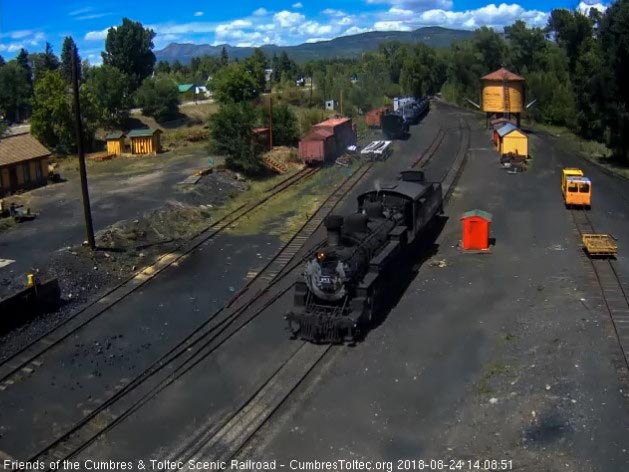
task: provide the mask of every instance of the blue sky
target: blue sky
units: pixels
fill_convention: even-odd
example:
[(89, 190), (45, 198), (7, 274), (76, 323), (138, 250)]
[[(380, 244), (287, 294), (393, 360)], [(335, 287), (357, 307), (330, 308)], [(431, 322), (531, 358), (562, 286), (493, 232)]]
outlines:
[(480, 0), (291, 0), (271, 2), (260, 0), (214, 1), (186, 0), (169, 1), (155, 0), (63, 1), (47, 0), (0, 0), (0, 54), (8, 59), (14, 56), (22, 46), (30, 52), (42, 51), (46, 41), (51, 43), (55, 52), (59, 54), (63, 38), (70, 34), (79, 45), (81, 56), (96, 64), (100, 63), (100, 52), (103, 48), (107, 29), (120, 24), (122, 17), (128, 17), (154, 29), (157, 34), (155, 41), (156, 49), (161, 49), (171, 42), (252, 46), (267, 44), (290, 45), (376, 30), (408, 30), (434, 25), (460, 29), (473, 29), (485, 25), (500, 29), (520, 18), (533, 26), (545, 26), (549, 10), (555, 8), (584, 9), (591, 5), (600, 9), (605, 7), (597, 0), (523, 0), (519, 3), (490, 3)]

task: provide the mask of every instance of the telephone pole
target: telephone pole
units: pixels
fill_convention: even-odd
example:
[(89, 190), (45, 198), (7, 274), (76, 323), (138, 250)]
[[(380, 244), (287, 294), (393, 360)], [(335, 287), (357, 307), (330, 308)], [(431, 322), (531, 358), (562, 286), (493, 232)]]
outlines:
[(272, 150), (273, 146), (273, 110), (272, 99), (272, 95), (270, 95), (269, 98), (269, 147), (270, 145), (269, 150)]
[(88, 187), (86, 170), (84, 144), (79, 94), (78, 69), (80, 65), (75, 62), (78, 55), (77, 49), (75, 44), (72, 51), (71, 63), (72, 71), (72, 83), (74, 99), (74, 105), (76, 129), (77, 148), (78, 154), (81, 186), (83, 206), (88, 245), (93, 251), (95, 248), (95, 242)]

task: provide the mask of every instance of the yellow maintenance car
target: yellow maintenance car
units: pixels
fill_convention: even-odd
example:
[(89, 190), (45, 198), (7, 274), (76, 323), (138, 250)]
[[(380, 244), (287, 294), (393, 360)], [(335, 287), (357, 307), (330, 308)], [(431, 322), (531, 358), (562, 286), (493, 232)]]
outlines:
[(567, 208), (574, 206), (579, 206), (589, 209), (591, 206), (591, 198), (592, 184), (589, 178), (585, 177), (582, 170), (575, 168), (565, 168), (562, 172), (562, 179), (561, 188), (565, 204)]

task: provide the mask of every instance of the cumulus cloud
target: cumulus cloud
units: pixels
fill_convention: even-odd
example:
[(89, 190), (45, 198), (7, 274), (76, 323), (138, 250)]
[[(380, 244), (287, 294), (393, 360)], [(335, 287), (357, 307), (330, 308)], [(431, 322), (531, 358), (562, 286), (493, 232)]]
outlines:
[(577, 10), (586, 15), (589, 13), (590, 9), (594, 9), (604, 13), (607, 7), (601, 3), (594, 2), (591, 0), (589, 1), (582, 1), (577, 5)]
[(84, 39), (84, 40), (89, 41), (101, 41), (106, 39), (109, 28), (109, 27), (99, 31), (91, 31), (85, 34)]
[(296, 9), (303, 8), (303, 4), (301, 2), (297, 2), (292, 5), (292, 8)]
[(285, 28), (292, 27), (305, 21), (305, 16), (302, 14), (285, 10), (284, 10), (275, 14), (273, 18), (276, 23)]
[(379, 30), (394, 29), (405, 27), (412, 29), (427, 26), (440, 26), (458, 29), (472, 30), (483, 26), (487, 26), (499, 29), (514, 22), (519, 19), (524, 21), (530, 26), (543, 26), (547, 23), (548, 13), (537, 10), (526, 10), (518, 4), (503, 4), (498, 5), (490, 4), (473, 10), (455, 11), (440, 8), (436, 8), (419, 12), (410, 12), (399, 8), (393, 7), (384, 14), (380, 15), (380, 20), (374, 24), (374, 28)]
[(205, 15), (203, 11), (197, 11), (195, 12), (194, 12), (193, 16), (198, 17)]
[[(351, 15), (337, 8), (326, 8), (313, 15), (306, 15), (303, 10), (297, 11), (297, 2), (292, 8), (279, 11), (270, 11), (262, 7), (252, 12), (249, 16), (221, 22), (198, 21), (180, 24), (147, 25), (157, 32), (156, 44), (163, 44), (168, 41), (257, 46), (265, 44), (291, 45), (372, 31), (409, 31), (426, 26), (442, 26), (451, 28), (472, 30), (482, 26), (489, 26), (499, 31), (519, 19), (532, 26), (545, 26), (549, 13), (538, 10), (528, 10), (518, 4), (490, 4), (474, 9), (456, 11), (452, 9), (452, 0), (364, 0), (376, 6), (367, 11)], [(107, 30), (91, 31), (86, 36), (86, 40), (103, 40), (106, 36)], [(581, 0), (580, 8), (604, 8), (599, 0)]]

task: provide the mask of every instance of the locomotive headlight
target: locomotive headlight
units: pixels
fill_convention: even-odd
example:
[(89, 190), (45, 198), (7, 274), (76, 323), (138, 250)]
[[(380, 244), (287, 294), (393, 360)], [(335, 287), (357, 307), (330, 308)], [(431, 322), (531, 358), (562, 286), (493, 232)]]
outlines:
[(316, 256), (316, 257), (319, 262), (323, 262), (325, 260), (326, 256), (327, 255), (323, 252), (318, 252)]

